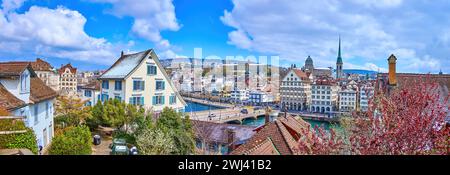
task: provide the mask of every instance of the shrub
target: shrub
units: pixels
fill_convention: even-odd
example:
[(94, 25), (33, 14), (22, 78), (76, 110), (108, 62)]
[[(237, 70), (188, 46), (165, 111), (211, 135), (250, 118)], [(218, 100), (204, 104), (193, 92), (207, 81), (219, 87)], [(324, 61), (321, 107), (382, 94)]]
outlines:
[(62, 132), (57, 134), (53, 139), (49, 152), (52, 155), (90, 155), (92, 151), (91, 146), (91, 132), (87, 126), (78, 126), (76, 127), (71, 127), (65, 128)]
[(27, 127), (27, 132), (23, 133), (11, 134), (4, 134), (0, 135), (0, 149), (21, 149), (25, 148), (30, 150), (31, 151), (35, 154), (39, 153), (38, 152), (38, 148), (36, 140), (36, 137), (32, 129), (28, 128)]

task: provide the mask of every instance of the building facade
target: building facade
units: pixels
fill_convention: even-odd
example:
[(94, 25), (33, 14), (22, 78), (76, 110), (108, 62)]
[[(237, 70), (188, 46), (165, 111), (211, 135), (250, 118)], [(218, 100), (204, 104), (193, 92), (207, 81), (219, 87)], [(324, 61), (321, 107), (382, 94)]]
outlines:
[(273, 103), (275, 100), (274, 96), (272, 94), (263, 92), (255, 91), (251, 92), (250, 91), (249, 98), (249, 102), (255, 105), (265, 105)]
[(369, 100), (373, 97), (374, 93), (375, 93), (373, 84), (369, 82), (365, 84), (364, 84), (360, 87), (359, 100), (359, 110), (365, 112), (369, 109), (368, 108)]
[(78, 95), (84, 102), (85, 100), (85, 106), (93, 106), (98, 102), (101, 97), (101, 93), (100, 92), (101, 90), (100, 81), (94, 80), (89, 83), (83, 86), (80, 86), (78, 90)]
[(152, 49), (141, 52), (127, 55), (122, 54), (120, 58), (102, 75), (98, 78), (101, 82), (101, 96), (100, 100), (104, 101), (108, 99), (118, 99), (134, 105), (140, 105), (147, 109), (157, 113), (161, 112), (164, 107), (169, 107), (181, 112), (183, 112), (186, 105), (185, 101), (182, 98), (161, 65), (157, 56)]
[(330, 78), (320, 78), (316, 80), (314, 84), (312, 84), (311, 93), (312, 103), (310, 108), (310, 112), (321, 113), (331, 113), (335, 111), (337, 111), (338, 105), (338, 98), (339, 86), (337, 86), (336, 82)]
[(60, 78), (60, 86), (61, 94), (70, 96), (72, 95), (76, 95), (77, 91), (77, 69), (75, 68), (69, 63), (69, 64), (62, 66), (58, 71)]
[(37, 77), (36, 73), (32, 70), (30, 63), (0, 63), (0, 108), (5, 109), (13, 115), (23, 117), (25, 122), (26, 126), (32, 128), (36, 136), (38, 146), (42, 146), (45, 150), (50, 143), (54, 135), (54, 125), (53, 121), (54, 115), (54, 104), (57, 93), (49, 87), (41, 80)]
[(280, 85), (280, 89), (281, 105), (282, 109), (285, 109), (297, 111), (303, 111), (309, 109), (311, 102), (311, 83), (309, 78), (306, 73), (298, 69), (292, 68), (283, 78)]
[(345, 88), (339, 92), (339, 111), (342, 112), (351, 112), (356, 110), (358, 102), (357, 101), (358, 93), (357, 89), (351, 88)]

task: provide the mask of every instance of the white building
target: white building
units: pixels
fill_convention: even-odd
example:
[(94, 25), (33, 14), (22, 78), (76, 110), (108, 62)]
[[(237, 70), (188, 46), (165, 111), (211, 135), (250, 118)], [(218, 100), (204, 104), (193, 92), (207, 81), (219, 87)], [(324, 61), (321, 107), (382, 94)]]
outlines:
[(374, 86), (370, 83), (365, 83), (367, 84), (363, 84), (360, 88), (359, 99), (359, 106), (360, 110), (364, 112), (368, 110), (368, 105), (370, 98), (372, 98), (374, 94)]
[(236, 102), (241, 102), (249, 99), (249, 92), (246, 90), (234, 90), (230, 92), (232, 93), (231, 94), (230, 99)]
[(101, 91), (100, 82), (96, 80), (94, 80), (89, 83), (83, 86), (79, 87), (79, 92), (78, 96), (84, 101), (86, 101), (85, 104), (87, 106), (94, 106), (101, 97)]
[(273, 95), (272, 94), (264, 93), (266, 92), (252, 91), (254, 92), (250, 92), (249, 96), (249, 100), (252, 104), (261, 105), (272, 103), (273, 103), (275, 99)]
[(301, 111), (309, 109), (311, 102), (311, 83), (308, 75), (304, 72), (298, 69), (291, 68), (286, 75), (282, 80), (280, 86), (280, 93), (282, 108), (283, 110), (285, 107), (289, 110)]
[(148, 110), (152, 110), (156, 114), (162, 111), (165, 107), (169, 107), (181, 112), (184, 111), (186, 104), (182, 98), (166, 73), (154, 51), (151, 49), (142, 52), (126, 55), (122, 54), (120, 58), (102, 75), (98, 78), (101, 80), (101, 100), (104, 101), (108, 99), (118, 99), (134, 105), (140, 105)]
[(59, 70), (58, 68), (58, 72), (60, 76), (60, 86), (61, 94), (71, 96), (76, 95), (77, 91), (77, 69), (75, 68), (69, 63), (69, 64), (62, 66)]
[(338, 97), (339, 87), (336, 83), (335, 81), (330, 78), (320, 78), (322, 79), (317, 79), (313, 85), (312, 83), (311, 94), (312, 102), (310, 110), (311, 112), (322, 113), (331, 113), (337, 111), (338, 105)]
[(351, 112), (357, 109), (357, 102), (358, 92), (357, 88), (344, 87), (339, 93), (339, 111), (342, 112)]
[(39, 79), (29, 63), (21, 62), (23, 63), (0, 63), (0, 108), (5, 109), (15, 116), (25, 117), (24, 119), (26, 126), (32, 128), (36, 136), (38, 146), (42, 146), (44, 149), (48, 146), (52, 139), (54, 134), (54, 127), (53, 123), (54, 113), (54, 104), (57, 93), (49, 87), (41, 80)]

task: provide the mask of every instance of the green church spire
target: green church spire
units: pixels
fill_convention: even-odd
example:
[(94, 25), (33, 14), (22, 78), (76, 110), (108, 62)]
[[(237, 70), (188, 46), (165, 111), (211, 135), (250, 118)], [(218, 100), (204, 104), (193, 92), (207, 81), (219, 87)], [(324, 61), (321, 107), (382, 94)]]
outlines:
[(341, 39), (339, 35), (339, 47), (338, 51), (337, 64), (343, 64), (342, 58), (341, 55)]

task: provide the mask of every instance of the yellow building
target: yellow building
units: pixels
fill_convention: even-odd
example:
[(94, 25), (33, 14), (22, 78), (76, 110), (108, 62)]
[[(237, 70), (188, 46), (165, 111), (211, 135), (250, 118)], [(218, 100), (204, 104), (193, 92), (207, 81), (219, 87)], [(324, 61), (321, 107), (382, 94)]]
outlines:
[(120, 58), (103, 74), (98, 78), (102, 81), (100, 99), (103, 101), (110, 99), (118, 99), (134, 105), (141, 105), (148, 110), (158, 113), (163, 110), (164, 107), (169, 107), (181, 112), (183, 112), (186, 105), (185, 101), (182, 98), (166, 73), (153, 49), (141, 52), (127, 55), (122, 54)]

